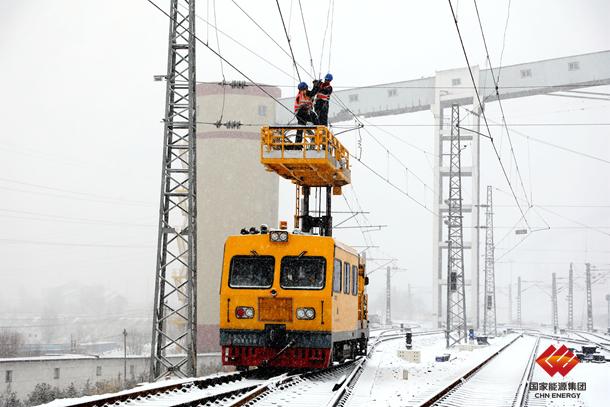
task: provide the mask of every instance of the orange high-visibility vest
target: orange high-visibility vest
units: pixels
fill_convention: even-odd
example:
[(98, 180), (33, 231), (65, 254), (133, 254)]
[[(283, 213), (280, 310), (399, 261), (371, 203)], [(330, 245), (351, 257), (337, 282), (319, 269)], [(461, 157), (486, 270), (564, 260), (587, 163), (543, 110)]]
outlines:
[(310, 97), (306, 95), (306, 91), (300, 91), (297, 95), (295, 100), (294, 107), (294, 111), (297, 112), (300, 108), (311, 109), (312, 105), (312, 101)]
[[(316, 98), (320, 100), (327, 101), (329, 101), (331, 95), (322, 93), (320, 91), (316, 94)], [(330, 83), (327, 83), (323, 82), (320, 86), (320, 90), (330, 87)]]

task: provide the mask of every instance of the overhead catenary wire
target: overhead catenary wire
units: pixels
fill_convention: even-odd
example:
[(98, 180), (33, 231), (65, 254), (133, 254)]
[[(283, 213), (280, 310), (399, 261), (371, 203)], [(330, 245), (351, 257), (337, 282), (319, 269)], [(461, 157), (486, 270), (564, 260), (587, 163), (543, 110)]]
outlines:
[[(220, 115), (218, 122), (222, 122), (223, 119), (226, 100), (226, 80), (224, 72), (224, 66), (223, 59), (219, 58), (221, 73), (223, 85), (222, 88), (223, 90), (222, 103)], [(215, 33), (218, 53), (220, 54), (221, 52), (219, 39), (218, 32), (217, 13), (216, 8), (216, 0), (213, 0), (213, 9), (214, 17)]]
[(526, 200), (529, 206), (531, 203), (526, 191), (517, 158), (514, 149), (509, 129), (507, 125), (501, 98), (499, 92), (499, 82), (494, 75), (494, 72), (490, 57), (486, 39), (479, 12), (477, 1), (473, 0), (476, 12), (478, 22), (484, 46), (486, 56), (490, 69), (491, 76), (494, 83), (495, 92), (502, 117), (502, 122), (506, 131), (512, 157), (515, 164), (516, 172)]
[[(223, 60), (228, 65), (245, 78), (265, 94), (276, 102), (286, 110), (292, 115), (294, 115), (294, 112), (286, 106), (280, 102), (277, 98), (270, 94), (265, 88), (254, 81), (246, 74), (204, 42), (193, 32), (189, 30), (187, 30), (193, 37), (197, 41), (203, 45), (214, 54)], [(173, 18), (152, 0), (146, 0), (158, 10), (171, 20)]]
[(451, 12), (461, 46), (472, 83), (474, 92), (478, 102), (480, 113), (483, 117), (484, 121), (492, 146), (501, 168), (504, 176), (508, 184), (514, 199), (523, 217), (527, 227), (531, 229), (523, 209), (520, 204), (500, 156), (492, 136), (479, 93), (469, 60), (455, 13), (451, 0), (448, 0)]
[(312, 56), (310, 43), (308, 35), (307, 28), (304, 16), (303, 8), (302, 7), (301, 0), (298, 0), (299, 7), (305, 35), (307, 45), (310, 59), (310, 62), (312, 70), (313, 75), (315, 76), (315, 69)]
[[(293, 59), (293, 55), (283, 47), (279, 43), (276, 39), (267, 32), (252, 16), (238, 4), (235, 0), (231, 0), (235, 6), (239, 8), (242, 13), (260, 29), (278, 48), (290, 58)], [(300, 68), (305, 72), (309, 74), (305, 68), (304, 69), (302, 65), (295, 61)], [(294, 87), (294, 85), (289, 85), (290, 88)], [(288, 29), (289, 32), (289, 26)], [(290, 17), (289, 20), (290, 22)]]
[(289, 78), (294, 80), (294, 75), (290, 74), (267, 59), (254, 51), (253, 50), (223, 31), (215, 25), (211, 23), (206, 19), (196, 14), (195, 17), (206, 24), (207, 28), (212, 28), (217, 29), (219, 33), (239, 46), (251, 54), (258, 58), (272, 67), (285, 75)]
[(299, 82), (302, 82), (301, 77), (298, 69), (298, 65), (295, 58), (291, 43), (290, 37), (287, 30), (281, 9), (279, 2), (279, 0), (276, 0), (276, 2), (278, 10), (281, 20), (285, 34), (288, 44), (292, 58), (294, 66)]
[(329, 0), (325, 26), (324, 33), (322, 39), (322, 45), (320, 49), (320, 56), (319, 71), (319, 77), (323, 76), (322, 75), (322, 68), (324, 52), (324, 49), (326, 41), (329, 24), (331, 8), (333, 4), (333, 0)]

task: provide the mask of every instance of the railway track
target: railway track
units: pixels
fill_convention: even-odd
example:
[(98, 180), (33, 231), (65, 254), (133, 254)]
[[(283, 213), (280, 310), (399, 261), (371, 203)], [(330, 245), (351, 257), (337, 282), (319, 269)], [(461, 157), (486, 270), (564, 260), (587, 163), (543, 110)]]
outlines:
[(448, 385), (427, 398), (418, 402), (419, 406), (503, 406), (522, 406), (527, 393), (527, 382), (531, 377), (540, 339), (530, 336), (520, 335)]
[[(61, 400), (55, 405), (69, 407), (103, 407), (118, 406), (141, 407), (149, 406), (178, 407), (195, 406), (199, 407), (226, 406), (234, 407), (241, 406), (283, 406), (288, 405), (301, 406), (338, 406), (343, 404), (349, 395), (350, 390), (357, 380), (367, 359), (365, 356), (326, 369), (308, 372), (281, 372), (256, 369), (252, 371), (227, 373), (199, 379), (174, 381), (169, 384), (153, 384), (109, 395), (92, 396), (74, 400)], [(392, 329), (379, 334), (369, 348), (370, 355), (378, 345), (387, 341), (405, 338), (403, 333)], [(413, 336), (422, 336), (443, 333), (442, 329), (432, 331), (413, 332)]]

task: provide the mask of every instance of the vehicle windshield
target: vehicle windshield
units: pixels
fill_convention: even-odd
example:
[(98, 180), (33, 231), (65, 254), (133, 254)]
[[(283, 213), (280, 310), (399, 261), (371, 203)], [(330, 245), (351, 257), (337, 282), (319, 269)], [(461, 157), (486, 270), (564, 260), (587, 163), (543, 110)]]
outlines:
[(324, 257), (304, 256), (287, 256), (282, 259), (281, 265), (280, 284), (281, 288), (298, 289), (322, 289), (325, 285), (325, 276), (326, 262)]
[(229, 286), (232, 288), (270, 288), (273, 282), (274, 268), (274, 256), (234, 256), (231, 260), (229, 279)]

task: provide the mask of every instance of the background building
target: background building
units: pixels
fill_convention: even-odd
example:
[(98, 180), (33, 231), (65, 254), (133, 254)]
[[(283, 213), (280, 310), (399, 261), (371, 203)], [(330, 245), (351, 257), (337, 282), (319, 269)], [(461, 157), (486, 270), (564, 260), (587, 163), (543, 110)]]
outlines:
[[(276, 228), (278, 219), (278, 195), (279, 181), (277, 175), (266, 172), (260, 162), (260, 124), (275, 123), (275, 107), (272, 99), (255, 86), (234, 87), (212, 83), (200, 83), (197, 87), (197, 135), (198, 259), (198, 287), (197, 294), (198, 318), (197, 325), (198, 351), (203, 352), (218, 350), (219, 298), (219, 291), (223, 250), (226, 237), (232, 234), (238, 234), (243, 227), (258, 226), (264, 223)], [(244, 124), (238, 129), (212, 125), (219, 120), (224, 123), (228, 121), (239, 121)], [(280, 88), (264, 86), (265, 90), (275, 97), (280, 97)]]

